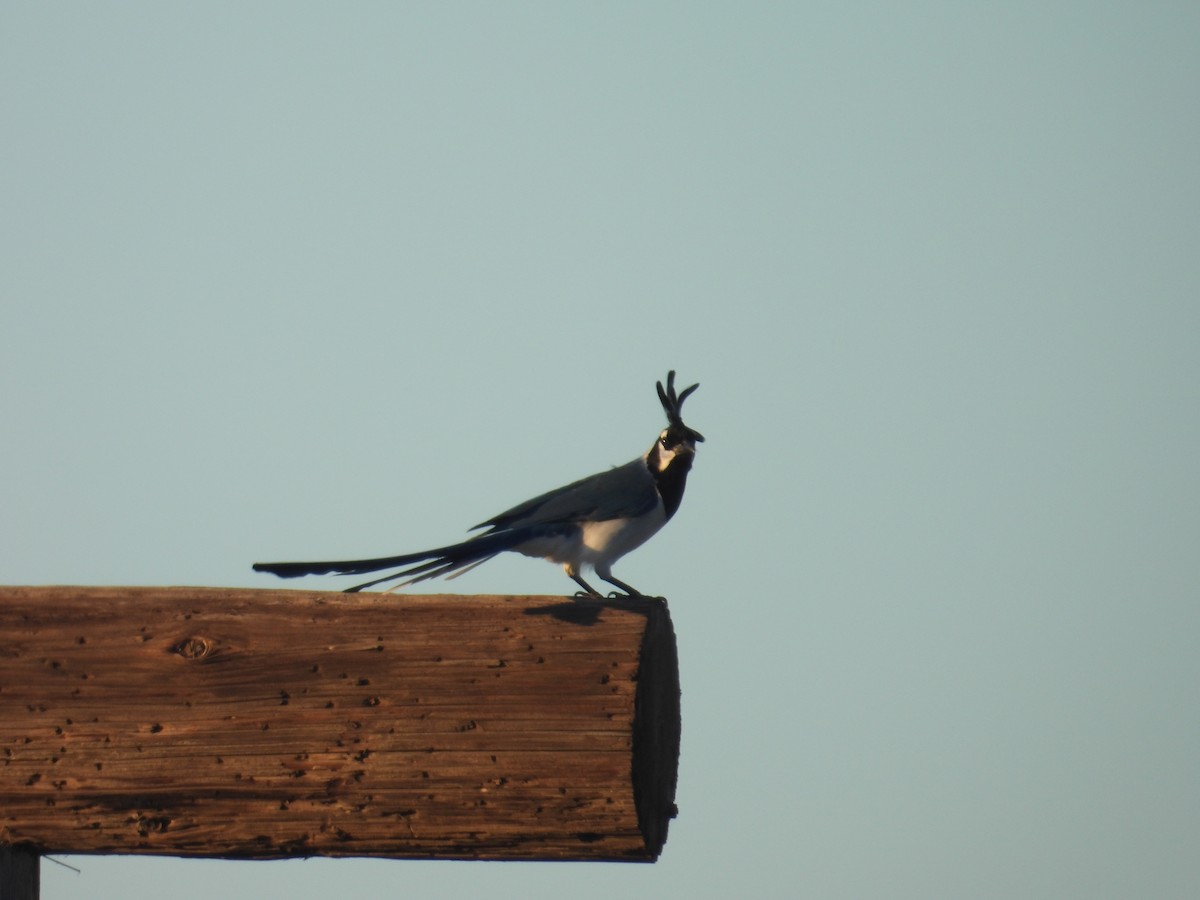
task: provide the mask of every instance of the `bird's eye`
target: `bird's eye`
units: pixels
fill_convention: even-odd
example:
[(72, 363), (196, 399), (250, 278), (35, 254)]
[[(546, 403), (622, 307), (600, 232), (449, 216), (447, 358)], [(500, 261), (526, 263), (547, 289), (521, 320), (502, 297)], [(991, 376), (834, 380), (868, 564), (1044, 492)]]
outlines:
[(665, 432), (660, 439), (660, 443), (663, 448), (669, 449), (671, 445), (668, 435)]

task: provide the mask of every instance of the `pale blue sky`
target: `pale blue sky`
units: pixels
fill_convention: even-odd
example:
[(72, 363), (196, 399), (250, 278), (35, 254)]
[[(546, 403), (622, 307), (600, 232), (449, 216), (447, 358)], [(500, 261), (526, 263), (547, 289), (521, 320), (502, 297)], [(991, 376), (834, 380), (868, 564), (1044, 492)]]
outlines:
[[(44, 898), (190, 898), (367, 896), (949, 898), (1192, 898), (1200, 894), (1200, 609), (1200, 165), (1200, 5), (1168, 3), (487, 3), (5, 3), (0, 10), (0, 415), (0, 533), (5, 583), (280, 585), (248, 568), (257, 559), (378, 555), (444, 543), (513, 502), (644, 452), (662, 424), (653, 384), (670, 367), (703, 386), (688, 403), (688, 422), (706, 434), (681, 512), (660, 536), (617, 566), (618, 577), (670, 597), (681, 654), (684, 727), (677, 818), (656, 866), (317, 861), (258, 864), (72, 857), (83, 874), (45, 865)], [(574, 588), (555, 567), (513, 556), (434, 590), (562, 594)]]

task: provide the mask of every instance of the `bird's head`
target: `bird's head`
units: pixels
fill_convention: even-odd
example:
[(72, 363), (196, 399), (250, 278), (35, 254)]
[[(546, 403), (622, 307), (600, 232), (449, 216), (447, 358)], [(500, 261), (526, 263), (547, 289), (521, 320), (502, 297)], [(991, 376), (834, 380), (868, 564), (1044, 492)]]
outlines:
[(677, 394), (674, 385), (675, 371), (668, 372), (666, 389), (660, 381), (656, 384), (659, 398), (668, 419), (668, 425), (661, 433), (652, 453), (656, 463), (656, 471), (663, 471), (674, 461), (681, 458), (689, 468), (695, 451), (695, 444), (704, 441), (703, 435), (686, 425), (682, 420), (681, 413), (682, 404), (700, 385), (694, 384)]

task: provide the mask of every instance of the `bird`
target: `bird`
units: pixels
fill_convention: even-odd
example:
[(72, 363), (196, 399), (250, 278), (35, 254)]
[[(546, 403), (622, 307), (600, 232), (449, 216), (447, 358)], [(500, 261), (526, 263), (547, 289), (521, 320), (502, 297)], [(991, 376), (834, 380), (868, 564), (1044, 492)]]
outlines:
[[(632, 599), (647, 597), (612, 574), (612, 564), (656, 534), (678, 511), (701, 434), (684, 423), (681, 412), (684, 401), (700, 386), (696, 383), (676, 394), (674, 369), (670, 371), (665, 386), (656, 381), (658, 397), (669, 422), (649, 449), (638, 458), (534, 497), (470, 528), (484, 531), (462, 542), (420, 552), (361, 560), (253, 563), (253, 570), (287, 578), (321, 574), (354, 575), (404, 567), (397, 571), (346, 589), (348, 594), (398, 579), (407, 579), (388, 590), (394, 590), (439, 576), (454, 578), (507, 550), (561, 564), (566, 574), (583, 590), (576, 595), (600, 599), (601, 594), (581, 576), (585, 567)], [(623, 596), (612, 591), (608, 597)]]

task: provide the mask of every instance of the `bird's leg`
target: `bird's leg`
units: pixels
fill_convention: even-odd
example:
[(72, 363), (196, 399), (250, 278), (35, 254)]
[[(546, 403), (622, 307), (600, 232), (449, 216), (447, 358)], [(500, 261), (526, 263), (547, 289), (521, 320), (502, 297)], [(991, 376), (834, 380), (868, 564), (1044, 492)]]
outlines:
[(575, 597), (583, 597), (595, 599), (603, 596), (589, 584), (576, 572), (572, 572), (568, 571), (567, 574), (578, 584), (583, 588), (583, 591), (576, 593)]
[(611, 573), (606, 574), (602, 574), (597, 569), (597, 574), (601, 574), (601, 577), (607, 582), (620, 588), (626, 592), (624, 595), (613, 592), (609, 593), (608, 597), (614, 599), (631, 599), (658, 602), (666, 608), (666, 598), (661, 596), (657, 597), (652, 597), (641, 593), (631, 586), (612, 576)]
[[(630, 585), (621, 581), (610, 574), (601, 574), (600, 577), (607, 582), (625, 591), (625, 596), (637, 599), (646, 599), (644, 595)], [(619, 599), (622, 595), (611, 592), (608, 597)], [(600, 574), (598, 570), (596, 574)]]

